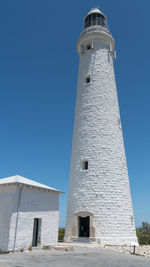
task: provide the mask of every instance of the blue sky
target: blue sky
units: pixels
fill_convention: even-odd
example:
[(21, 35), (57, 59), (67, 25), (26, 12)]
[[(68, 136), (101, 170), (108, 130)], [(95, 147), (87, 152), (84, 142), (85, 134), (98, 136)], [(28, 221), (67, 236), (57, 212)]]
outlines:
[(0, 7), (0, 174), (1, 178), (17, 174), (30, 178), (65, 191), (67, 193), (60, 197), (60, 225), (64, 227), (66, 210), (73, 128), (78, 66), (78, 55), (76, 49), (76, 42), (83, 28), (82, 23), (84, 17), (92, 7), (99, 6), (108, 19), (108, 24), (116, 42), (117, 59), (115, 63), (115, 70), (121, 116), (132, 195), (133, 204), (137, 227), (144, 221), (150, 221), (149, 205), (150, 201), (150, 125), (150, 49), (149, 20), (150, 0), (135, 0), (131, 1), (109, 0), (94, 1), (88, 0), (65, 1), (33, 0), (0, 0)]

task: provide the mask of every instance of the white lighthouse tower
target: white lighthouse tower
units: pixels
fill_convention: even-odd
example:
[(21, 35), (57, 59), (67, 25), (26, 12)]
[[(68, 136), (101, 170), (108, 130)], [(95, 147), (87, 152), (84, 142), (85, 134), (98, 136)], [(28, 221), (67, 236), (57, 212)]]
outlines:
[(71, 163), (67, 217), (65, 240), (71, 240), (81, 238), (86, 238), (104, 244), (132, 245), (137, 243), (132, 205), (124, 145), (120, 118), (115, 79), (113, 61), (115, 57), (114, 40), (111, 34), (107, 28), (107, 17), (98, 9), (94, 7), (87, 15), (84, 20), (84, 29), (77, 43), (77, 49), (80, 57), (78, 83), (75, 117)]

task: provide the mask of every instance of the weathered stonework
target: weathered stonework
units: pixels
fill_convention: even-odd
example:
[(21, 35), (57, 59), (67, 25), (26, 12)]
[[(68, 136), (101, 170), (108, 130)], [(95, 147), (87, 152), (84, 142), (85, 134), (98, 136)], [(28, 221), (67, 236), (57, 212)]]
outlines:
[(150, 245), (146, 245), (134, 246), (136, 247), (132, 246), (112, 246), (102, 245), (104, 246), (100, 246), (100, 247), (108, 249), (114, 250), (125, 253), (139, 255), (137, 256), (142, 256), (150, 258)]
[[(122, 132), (115, 79), (113, 62), (114, 50), (114, 41), (111, 35), (107, 30), (100, 26), (89, 27), (90, 31), (84, 30), (78, 42), (77, 47), (80, 57), (77, 94), (75, 116), (71, 163), (68, 203), (66, 231), (65, 236), (66, 240), (74, 239), (74, 233), (79, 234), (74, 221), (75, 215), (79, 212), (90, 212), (94, 215), (92, 217), (94, 229), (94, 236), (99, 243), (103, 244), (130, 245), (137, 242), (134, 221), (127, 167)], [(82, 170), (82, 161), (88, 160), (88, 170)], [(92, 49), (83, 51), (83, 47), (90, 43), (92, 44)], [(86, 83), (85, 77), (90, 76), (90, 82)]]

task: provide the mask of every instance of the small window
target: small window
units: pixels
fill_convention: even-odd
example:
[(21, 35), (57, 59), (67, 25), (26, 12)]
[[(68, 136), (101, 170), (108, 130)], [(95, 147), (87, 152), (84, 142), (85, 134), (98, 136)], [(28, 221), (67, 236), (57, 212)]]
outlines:
[(134, 218), (132, 214), (131, 219), (131, 224), (133, 228), (134, 226)]
[(118, 120), (118, 126), (121, 127), (121, 121), (119, 117)]
[(86, 83), (90, 83), (90, 75), (88, 75), (85, 77), (85, 81)]
[(81, 54), (84, 54), (85, 50), (85, 49), (84, 45), (81, 45), (80, 48)]
[(88, 161), (82, 161), (82, 170), (88, 170)]
[(88, 43), (86, 46), (86, 48), (87, 50), (91, 50), (91, 43)]

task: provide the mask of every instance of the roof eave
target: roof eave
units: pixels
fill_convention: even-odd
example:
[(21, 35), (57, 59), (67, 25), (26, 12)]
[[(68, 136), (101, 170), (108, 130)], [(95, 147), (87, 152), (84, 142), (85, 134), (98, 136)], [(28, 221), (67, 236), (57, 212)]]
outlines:
[(3, 185), (22, 185), (27, 187), (36, 188), (41, 190), (53, 192), (62, 194), (66, 193), (62, 191), (49, 188), (39, 187), (39, 186), (27, 184), (19, 182), (15, 181), (17, 182), (2, 183), (1, 182), (0, 186)]

